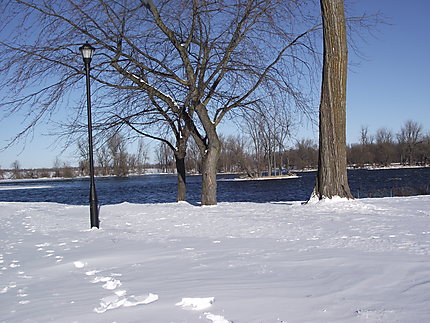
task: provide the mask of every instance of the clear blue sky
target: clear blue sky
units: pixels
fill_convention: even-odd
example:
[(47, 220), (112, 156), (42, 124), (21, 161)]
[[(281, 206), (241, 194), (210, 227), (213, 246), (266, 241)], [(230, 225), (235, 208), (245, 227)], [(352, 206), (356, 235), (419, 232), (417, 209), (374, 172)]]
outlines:
[[(367, 43), (361, 43), (367, 59), (361, 61), (359, 66), (351, 66), (348, 78), (347, 107), (347, 134), (348, 142), (358, 142), (361, 125), (368, 126), (371, 133), (375, 133), (378, 128), (385, 127), (397, 132), (406, 120), (413, 120), (421, 123), (426, 132), (430, 130), (430, 33), (428, 23), (428, 19), (430, 11), (430, 1), (424, 0), (412, 0), (407, 2), (398, 0), (360, 0), (355, 7), (369, 8), (365, 10), (371, 12), (380, 11), (384, 14), (391, 25), (381, 25), (375, 39), (369, 38)], [(357, 61), (351, 52), (350, 56), (352, 61)]]
[[(407, 2), (398, 0), (353, 0), (349, 1), (355, 13), (370, 13), (381, 12), (386, 18), (390, 25), (381, 24), (375, 34), (376, 38), (366, 37), (367, 41), (359, 43), (365, 59), (355, 57), (354, 53), (350, 50), (350, 62), (355, 64), (350, 67), (348, 78), (347, 109), (347, 143), (356, 143), (359, 139), (361, 126), (367, 126), (372, 134), (378, 129), (384, 127), (396, 133), (406, 120), (413, 120), (421, 123), (426, 133), (430, 130), (430, 34), (427, 21), (430, 10), (430, 1), (424, 0), (412, 0)], [(41, 128), (36, 130), (32, 140), (28, 140), (25, 146), (21, 145), (9, 149), (0, 153), (0, 168), (9, 168), (13, 161), (19, 160), (23, 168), (42, 167), (52, 167), (57, 155), (62, 161), (67, 161), (73, 165), (77, 163), (72, 151), (60, 155), (59, 145), (52, 146), (56, 138), (44, 136), (46, 129)], [(0, 142), (2, 146), (17, 130), (16, 126), (20, 121), (18, 116), (0, 124)], [(295, 137), (300, 138), (304, 137), (313, 139), (317, 139), (317, 129), (306, 122)]]

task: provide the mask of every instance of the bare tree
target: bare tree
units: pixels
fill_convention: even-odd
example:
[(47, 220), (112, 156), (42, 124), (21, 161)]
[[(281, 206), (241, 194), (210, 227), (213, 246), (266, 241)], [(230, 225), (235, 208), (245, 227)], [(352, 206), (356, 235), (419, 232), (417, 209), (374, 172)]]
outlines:
[(96, 148), (96, 154), (97, 168), (100, 174), (104, 176), (109, 175), (110, 173), (111, 156), (109, 152), (109, 150), (106, 145), (101, 145)]
[(244, 173), (250, 174), (249, 159), (247, 155), (245, 150), (246, 142), (243, 136), (238, 135), (234, 136), (230, 135), (226, 137), (220, 136), (220, 139), (222, 143), (222, 149), (219, 160), (218, 165), (218, 169), (223, 172), (238, 173)]
[[(144, 166), (148, 158), (148, 152), (143, 140), (138, 140), (136, 151), (135, 153), (129, 153), (128, 140), (123, 134), (116, 132), (111, 132), (106, 140), (98, 142), (95, 150), (97, 159), (97, 169), (98, 174), (105, 175), (126, 176), (131, 172), (144, 173)], [(83, 164), (86, 158), (85, 154), (86, 150), (84, 148), (81, 158), (83, 158), (82, 163)], [(79, 144), (80, 149), (82, 150), (82, 144)]]
[(201, 158), (199, 149), (192, 137), (187, 146), (186, 159), (186, 168), (187, 172), (196, 173), (202, 174), (201, 173), (202, 169), (201, 164)]
[(387, 166), (393, 162), (395, 158), (395, 154), (394, 141), (392, 132), (384, 128), (382, 128), (377, 130), (375, 137), (376, 148), (375, 151), (375, 159), (376, 163), (380, 165)]
[(409, 120), (405, 122), (405, 123), (398, 134), (397, 133), (397, 138), (400, 145), (402, 157), (402, 163), (407, 163), (411, 165), (415, 162), (414, 158), (419, 144), (422, 139), (422, 127), (419, 123)]
[(148, 153), (148, 148), (143, 139), (139, 139), (137, 149), (136, 156), (136, 160), (137, 166), (136, 164), (136, 169), (139, 174), (141, 174), (145, 172), (145, 168), (149, 158)]
[(309, 169), (317, 167), (318, 163), (318, 147), (316, 143), (310, 139), (302, 139), (297, 141), (295, 145), (295, 149), (291, 149), (288, 153), (289, 163), (293, 165), (299, 169)]
[(112, 165), (111, 164), (112, 170), (114, 175), (119, 176), (125, 176), (129, 173), (128, 164), (128, 154), (126, 144), (126, 140), (124, 136), (119, 133), (114, 133), (108, 140), (106, 144), (109, 152)]
[(156, 150), (156, 156), (158, 164), (163, 173), (167, 173), (172, 171), (174, 168), (174, 163), (173, 159), (174, 157), (172, 152), (168, 145), (163, 142), (160, 142)]
[(429, 164), (430, 160), (430, 132), (423, 136), (422, 139), (422, 143), (418, 152), (418, 157), (421, 165), (425, 166), (425, 165)]
[(272, 174), (276, 175), (277, 169), (282, 169), (284, 165), (282, 158), (286, 143), (287, 138), (291, 135), (292, 119), (285, 103), (274, 100), (274, 96), (269, 96), (269, 102), (263, 100), (261, 104), (256, 104), (252, 110), (247, 110), (242, 116), (244, 120), (242, 128), (245, 133), (249, 135), (252, 139), (253, 150), (255, 155), (257, 169), (256, 174), (260, 174), (262, 162), (266, 165), (266, 169), (269, 176)]
[(422, 126), (416, 122), (412, 121), (406, 121), (399, 132), (395, 135), (390, 131), (384, 128), (378, 129), (375, 135), (366, 134), (367, 140), (363, 141), (359, 144), (352, 145), (349, 150), (348, 159), (349, 163), (357, 166), (374, 165), (380, 165), (387, 166), (392, 163), (411, 164), (417, 163), (424, 165), (427, 163), (429, 150), (428, 141), (428, 136), (423, 136)]
[(263, 139), (260, 130), (261, 125), (259, 119), (254, 117), (255, 112), (251, 111), (247, 111), (243, 116), (242, 128), (245, 134), (250, 138), (251, 154), (254, 158), (253, 159), (253, 170), (249, 172), (250, 177), (256, 177), (261, 176), (265, 164), (264, 157), (264, 148)]
[(369, 134), (368, 126), (362, 126), (360, 132), (360, 143), (361, 145), (365, 145), (372, 144), (374, 140), (373, 136)]
[(54, 162), (53, 168), (54, 172), (54, 177), (61, 177), (61, 161), (57, 156)]
[(373, 145), (374, 143), (374, 136), (369, 133), (368, 126), (362, 126), (360, 133), (360, 144), (356, 145), (352, 145), (350, 152), (351, 157), (358, 166), (363, 166), (366, 164), (373, 164), (375, 160)]
[[(12, 112), (30, 106), (27, 125), (18, 135), (23, 135), (62, 104), (67, 104), (65, 94), (77, 89), (84, 75), (76, 49), (85, 37), (96, 49), (92, 74), (94, 94), (98, 104), (94, 104), (97, 129), (126, 126), (142, 135), (165, 142), (174, 153), (178, 170), (178, 189), (185, 189), (185, 153), (189, 136), (193, 136), (202, 156), (203, 179), (202, 190), (202, 204), (216, 204), (216, 166), (221, 148), (217, 127), (232, 110), (246, 107), (259, 99), (258, 90), (263, 81), (272, 87), (299, 97), (298, 80), (305, 78), (310, 67), (306, 61), (306, 55), (313, 53), (312, 39), (306, 37), (320, 26), (311, 18), (307, 21), (299, 2), (282, 0), (188, 1), (182, 0), (100, 1), (68, 0), (64, 1), (48, 0), (42, 1), (16, 0), (2, 3), (1, 30), (13, 30), (1, 37), (0, 70), (5, 77), (2, 87), (12, 89), (15, 95), (2, 102)], [(35, 82), (47, 85), (29, 94), (25, 87)], [(80, 129), (79, 122), (74, 122), (70, 132)], [(166, 130), (173, 142), (166, 141)], [(181, 200), (186, 195), (177, 193)]]
[(312, 195), (318, 199), (329, 198), (336, 196), (353, 198), (349, 186), (347, 176), (346, 135), (346, 84), (348, 61), (348, 52), (346, 34), (346, 25), (343, 0), (320, 0), (323, 25), (323, 32), (324, 50), (321, 97), (319, 121), (319, 153), (317, 181)]
[(81, 176), (85, 176), (89, 174), (89, 164), (88, 160), (89, 156), (88, 151), (88, 145), (84, 139), (79, 139), (77, 142), (77, 149), (79, 156), (79, 172)]
[(12, 178), (14, 179), (18, 179), (22, 178), (21, 169), (21, 168), (20, 164), (18, 160), (15, 160), (12, 164), (11, 166), (12, 170)]

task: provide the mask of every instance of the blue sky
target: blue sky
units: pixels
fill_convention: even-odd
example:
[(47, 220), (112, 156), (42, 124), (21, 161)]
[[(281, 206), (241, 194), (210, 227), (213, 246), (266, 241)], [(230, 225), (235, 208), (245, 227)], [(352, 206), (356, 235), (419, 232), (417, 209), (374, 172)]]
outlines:
[[(388, 23), (379, 25), (374, 37), (368, 36), (365, 41), (359, 41), (360, 49), (365, 58), (359, 58), (350, 50), (350, 59), (351, 65), (348, 76), (347, 109), (347, 143), (358, 143), (361, 126), (367, 126), (373, 135), (377, 129), (384, 127), (396, 133), (407, 119), (421, 123), (426, 133), (430, 130), (430, 33), (427, 22), (430, 9), (430, 0), (413, 0), (406, 2), (398, 0), (358, 0), (349, 2), (356, 13), (374, 13), (379, 11), (385, 16)], [(74, 152), (66, 152), (60, 155), (60, 145), (55, 145), (55, 138), (42, 135), (47, 132), (45, 128), (38, 128), (25, 145), (18, 145), (0, 153), (0, 168), (9, 168), (13, 161), (18, 160), (23, 168), (52, 167), (57, 156), (63, 161), (76, 164)], [(2, 144), (15, 133), (20, 122), (20, 115), (0, 123), (0, 143)], [(304, 121), (295, 138), (317, 139), (317, 128)], [(220, 131), (227, 130), (226, 126), (222, 126)]]
[[(376, 35), (377, 38), (369, 38), (367, 43), (363, 43), (363, 51), (367, 59), (361, 60), (359, 66), (352, 66), (348, 76), (347, 109), (347, 134), (348, 142), (358, 142), (361, 125), (368, 126), (371, 133), (375, 133), (378, 128), (385, 127), (397, 132), (406, 120), (413, 120), (421, 123), (426, 132), (430, 130), (430, 34), (428, 26), (428, 15), (430, 11), (430, 1), (422, 0), (414, 0), (406, 2), (395, 0), (360, 0), (359, 7), (367, 7), (369, 12), (381, 11), (386, 17), (390, 25), (381, 25)], [(351, 52), (350, 56), (353, 61), (357, 61)]]

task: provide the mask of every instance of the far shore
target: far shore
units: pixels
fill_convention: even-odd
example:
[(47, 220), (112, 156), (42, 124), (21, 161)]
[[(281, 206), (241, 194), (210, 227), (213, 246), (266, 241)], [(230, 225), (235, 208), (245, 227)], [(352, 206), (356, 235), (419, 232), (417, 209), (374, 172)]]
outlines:
[[(317, 168), (311, 168), (307, 169), (301, 169), (291, 170), (290, 174), (284, 175), (266, 176), (250, 177), (243, 173), (218, 173), (218, 176), (227, 175), (236, 175), (240, 177), (229, 179), (218, 179), (221, 181), (241, 181), (264, 180), (291, 179), (301, 177), (297, 175), (297, 173), (308, 172), (316, 172)], [(6, 178), (0, 179), (0, 183), (26, 182), (39, 181), (58, 181), (80, 179), (85, 179), (90, 177), (88, 176), (77, 176), (75, 177), (49, 177), (27, 178), (13, 179), (15, 178)], [(420, 166), (414, 166), (394, 164), (390, 166), (374, 166), (370, 165), (361, 167), (348, 166), (348, 170), (367, 170), (371, 171), (376, 170), (388, 170), (401, 169), (424, 168), (430, 167), (430, 165)], [(158, 175), (175, 175), (175, 172), (166, 173), (160, 172), (156, 169), (152, 169), (148, 172), (141, 174), (132, 173), (124, 177)], [(114, 175), (106, 175), (102, 176), (96, 176), (96, 178), (104, 178), (117, 177)], [(187, 176), (199, 176), (202, 174), (194, 173), (188, 173)], [(5, 172), (8, 173), (7, 169)]]
[(218, 180), (220, 181), (251, 181), (270, 180), (277, 180), (288, 179), (299, 178), (300, 176), (292, 174), (290, 175), (280, 175), (272, 176), (252, 177), (241, 177), (229, 179), (225, 178), (223, 179)]

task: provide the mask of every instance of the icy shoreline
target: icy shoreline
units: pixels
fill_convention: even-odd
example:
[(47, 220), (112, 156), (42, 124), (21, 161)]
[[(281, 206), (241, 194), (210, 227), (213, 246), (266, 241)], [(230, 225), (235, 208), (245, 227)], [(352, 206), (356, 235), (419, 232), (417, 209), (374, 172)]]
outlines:
[(430, 272), (430, 195), (416, 197), (371, 199), (302, 205), (298, 202), (270, 203), (223, 203), (211, 208), (203, 208), (186, 203), (154, 204), (123, 204), (103, 206), (101, 210), (101, 230), (89, 229), (89, 212), (87, 206), (74, 206), (52, 203), (30, 203), (0, 202), (0, 237), (2, 248), (0, 255), (0, 317), (7, 322), (114, 322), (318, 322), (424, 322), (430, 320), (430, 291), (428, 279)]
[(293, 179), (301, 177), (297, 175), (284, 175), (282, 176), (273, 176), (255, 177), (241, 177), (229, 179), (224, 178), (216, 180), (219, 181), (261, 181), (270, 180), (274, 180)]
[[(29, 178), (16, 179), (8, 178), (4, 178), (0, 179), (0, 184), (4, 184), (16, 182), (37, 181), (59, 181), (79, 179), (88, 179), (88, 176), (78, 176), (76, 177), (51, 177)], [(430, 167), (429, 165), (422, 166), (396, 165), (381, 167), (366, 166), (362, 167), (347, 166), (349, 170), (384, 170), (407, 169), (413, 169), (426, 168)], [(159, 172), (155, 170), (150, 171), (142, 174), (130, 174), (126, 177), (138, 176), (157, 175), (176, 175), (176, 173), (165, 173)], [(295, 178), (294, 175), (286, 176), (268, 176), (253, 178), (245, 178), (242, 180), (276, 179), (291, 178)], [(304, 169), (300, 170), (292, 170), (291, 173), (312, 172), (316, 172), (318, 169)], [(231, 175), (244, 176), (247, 174), (241, 173), (218, 173), (217, 176), (227, 175)], [(110, 175), (106, 176), (96, 176), (96, 178), (100, 178), (117, 177), (114, 175)], [(201, 176), (201, 174), (188, 173), (187, 176)]]

